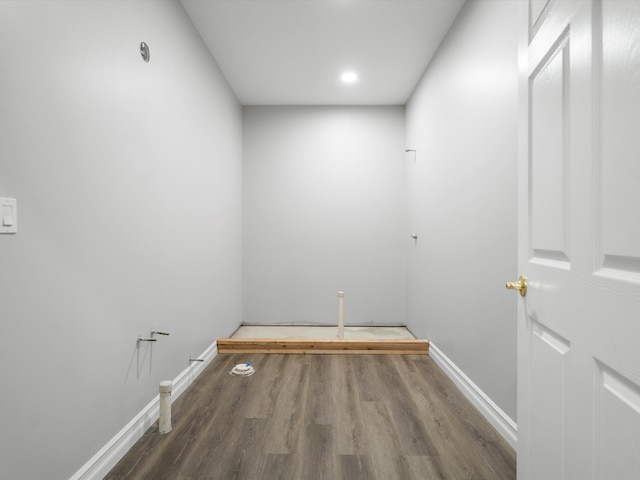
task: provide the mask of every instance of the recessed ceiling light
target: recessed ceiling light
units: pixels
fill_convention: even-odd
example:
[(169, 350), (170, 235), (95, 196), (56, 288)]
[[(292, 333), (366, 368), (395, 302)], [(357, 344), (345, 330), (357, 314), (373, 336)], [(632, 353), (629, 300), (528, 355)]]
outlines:
[(353, 83), (357, 80), (357, 76), (356, 73), (352, 72), (346, 72), (342, 74), (341, 79), (344, 83)]

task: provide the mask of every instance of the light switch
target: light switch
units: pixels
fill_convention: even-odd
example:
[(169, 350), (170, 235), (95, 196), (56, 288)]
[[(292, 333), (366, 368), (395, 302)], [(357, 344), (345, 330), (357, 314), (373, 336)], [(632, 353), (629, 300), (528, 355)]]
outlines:
[(0, 213), (2, 220), (0, 227), (0, 234), (8, 234), (17, 233), (17, 200), (14, 198), (0, 198)]

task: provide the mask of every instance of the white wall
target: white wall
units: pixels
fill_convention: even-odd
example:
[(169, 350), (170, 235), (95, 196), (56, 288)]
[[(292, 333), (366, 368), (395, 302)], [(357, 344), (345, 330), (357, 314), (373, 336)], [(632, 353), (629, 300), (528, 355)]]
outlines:
[(407, 148), (417, 149), (417, 161), (407, 158), (409, 221), (410, 229), (419, 235), (418, 243), (408, 251), (408, 325), (416, 334), (433, 342), (513, 420), (516, 416), (516, 294), (505, 289), (504, 282), (517, 278), (516, 263), (517, 36), (517, 1), (468, 1), (407, 104), (406, 130)]
[[(0, 444), (0, 479), (63, 479), (74, 473), (157, 394), (158, 381), (173, 378), (187, 366), (189, 354), (198, 355), (219, 336), (229, 335), (241, 322), (241, 107), (178, 1), (40, 1), (2, 0), (0, 8), (0, 195), (18, 198), (19, 234), (0, 236), (0, 369), (2, 382)], [(170, 337), (136, 351), (137, 335), (148, 335), (152, 325), (171, 333)], [(150, 45), (151, 61), (145, 65), (138, 51), (141, 40)]]
[(333, 324), (337, 322), (337, 290), (345, 291), (345, 323), (397, 324), (405, 321), (405, 255), (407, 243), (404, 150), (404, 107), (314, 107), (244, 107), (243, 112), (243, 273), (244, 322), (265, 324), (288, 322)]

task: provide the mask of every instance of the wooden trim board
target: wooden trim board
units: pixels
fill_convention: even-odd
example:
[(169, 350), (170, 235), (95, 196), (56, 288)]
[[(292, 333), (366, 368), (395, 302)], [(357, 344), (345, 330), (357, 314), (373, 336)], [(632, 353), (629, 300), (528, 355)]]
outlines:
[(425, 340), (399, 339), (388, 340), (352, 339), (347, 340), (333, 339), (289, 339), (228, 338), (217, 340), (218, 353), (258, 353), (323, 354), (420, 354), (429, 355), (429, 342)]

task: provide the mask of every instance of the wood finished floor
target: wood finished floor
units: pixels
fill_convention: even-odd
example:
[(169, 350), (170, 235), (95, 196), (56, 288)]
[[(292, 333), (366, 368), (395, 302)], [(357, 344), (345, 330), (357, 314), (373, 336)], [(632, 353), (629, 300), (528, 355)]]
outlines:
[[(173, 431), (165, 435), (157, 434), (157, 423), (147, 432), (105, 478), (109, 480), (121, 479), (222, 480), (317, 480), (516, 479), (515, 453), (464, 397), (427, 355), (307, 355), (263, 354), (219, 354), (172, 407)], [(245, 378), (228, 375), (233, 365), (252, 360), (257, 373)]]

